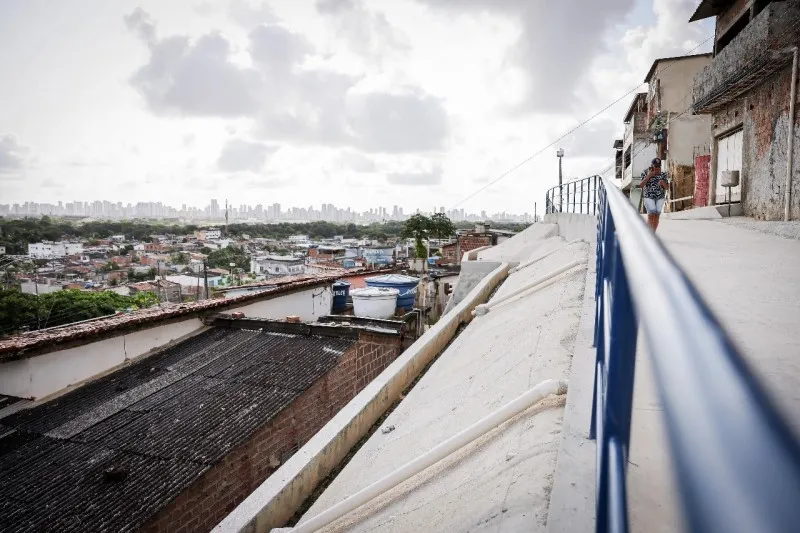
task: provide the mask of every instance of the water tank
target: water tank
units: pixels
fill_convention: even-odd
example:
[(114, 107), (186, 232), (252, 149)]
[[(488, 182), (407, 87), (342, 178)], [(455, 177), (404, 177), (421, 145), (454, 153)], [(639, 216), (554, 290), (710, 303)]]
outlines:
[(341, 311), (346, 309), (347, 301), (351, 284), (348, 281), (338, 280), (333, 283), (333, 302), (332, 311)]
[(420, 279), (415, 277), (396, 274), (385, 274), (387, 275), (376, 276), (364, 279), (368, 287), (381, 287), (397, 289), (399, 293), (397, 301), (397, 307), (408, 309), (413, 308), (416, 296), (417, 289)]
[(393, 317), (397, 306), (397, 302), (399, 291), (393, 288), (368, 287), (355, 289), (349, 294), (352, 298), (354, 307), (354, 314), (358, 316), (374, 318), (385, 319)]

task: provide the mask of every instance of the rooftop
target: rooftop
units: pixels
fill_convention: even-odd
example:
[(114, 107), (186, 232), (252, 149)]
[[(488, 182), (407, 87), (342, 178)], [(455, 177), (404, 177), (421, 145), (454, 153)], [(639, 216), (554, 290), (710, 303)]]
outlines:
[(681, 61), (705, 57), (706, 58), (710, 58), (714, 55), (711, 53), (704, 53), (702, 54), (686, 55), (669, 57), (661, 58), (656, 59), (653, 63), (646, 76), (644, 80), (645, 83), (649, 83), (657, 67), (660, 63), (665, 62)]
[(4, 531), (135, 531), (178, 494), (292, 402), (301, 393), (336, 365), (338, 359), (359, 337), (346, 328), (317, 326), (277, 324), (274, 332), (262, 321), (257, 330), (216, 327), (51, 401), (0, 419), (0, 518)]
[(734, 4), (734, 0), (702, 0), (694, 13), (688, 22), (695, 22), (709, 17), (716, 16), (727, 10), (730, 6)]
[[(305, 288), (309, 288), (332, 282), (339, 277), (338, 272), (314, 275), (296, 276), (271, 279), (268, 283), (256, 284), (251, 286), (269, 286), (268, 290), (227, 298), (204, 300), (199, 302), (176, 304), (165, 304), (103, 319), (83, 322), (56, 328), (35, 331), (0, 339), (0, 362), (24, 358), (36, 353), (42, 353), (57, 349), (63, 345), (78, 342), (85, 342), (118, 331), (126, 331), (151, 327), (156, 323), (190, 315), (200, 315), (210, 312), (216, 312), (248, 302)], [(244, 285), (236, 288), (248, 287)]]
[(644, 105), (645, 107), (642, 111), (646, 110), (646, 101), (647, 93), (637, 93), (635, 96), (624, 117), (624, 123), (629, 123), (633, 115), (636, 111), (637, 104), (640, 105)]

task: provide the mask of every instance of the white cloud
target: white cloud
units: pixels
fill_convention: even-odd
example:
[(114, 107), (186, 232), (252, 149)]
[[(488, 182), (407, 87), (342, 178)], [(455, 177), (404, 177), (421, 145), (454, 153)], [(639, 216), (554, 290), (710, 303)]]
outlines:
[(256, 119), (256, 134), (265, 139), (310, 144), (356, 147), (371, 152), (413, 152), (441, 149), (448, 132), (448, 117), (441, 100), (428, 95), (420, 88), (409, 88), (398, 94), (353, 92), (359, 78), (322, 69), (304, 69), (304, 61), (316, 51), (304, 37), (279, 24), (260, 24), (248, 34), (248, 51), (253, 67), (242, 67), (232, 61), (233, 46), (227, 38), (218, 33), (205, 34), (196, 39), (181, 35), (150, 41), (155, 32), (147, 14), (138, 9), (126, 18), (130, 29), (137, 32), (150, 47), (150, 60), (134, 74), (130, 82), (142, 95), (151, 110), (157, 114), (191, 116), (246, 117)]
[(391, 173), (387, 175), (387, 180), (390, 185), (426, 186), (440, 184), (442, 181), (442, 171), (439, 166), (430, 171), (409, 172), (399, 173)]
[[(143, 0), (133, 4), (88, 0), (76, 3), (0, 2), (0, 70), (15, 73), (0, 84), (0, 101), (15, 103), (2, 109), (2, 126), (36, 149), (36, 157), (14, 138), (0, 137), (0, 171), (4, 202), (73, 200), (156, 201), (205, 205), (212, 196), (237, 203), (279, 202), (286, 206), (331, 203), (360, 209), (374, 207), (378, 198), (397, 196), (406, 211), (443, 205), (448, 208), (552, 142), (556, 137), (640, 83), (655, 57), (683, 54), (708, 33), (708, 26), (686, 23), (697, 0), (636, 0), (635, 19), (630, 14), (634, 0), (540, 2), (516, 0), (295, 0), (290, 2), (185, 0), (170, 2)], [(554, 146), (462, 205), (470, 211), (528, 211), (558, 179)], [(567, 177), (593, 174), (613, 156), (610, 142), (620, 131), (627, 98), (560, 143), (568, 152), (563, 164)], [(424, 190), (424, 200), (407, 192)], [(58, 181), (64, 189), (43, 186)]]
[(19, 143), (14, 135), (7, 134), (5, 135), (0, 135), (0, 174), (8, 175), (19, 174), (24, 168), (26, 163), (26, 159), (29, 149)]
[(263, 168), (268, 156), (275, 152), (279, 148), (256, 142), (250, 142), (239, 139), (232, 139), (227, 142), (223, 148), (217, 161), (217, 165), (220, 170), (228, 172), (238, 172), (245, 171), (258, 172)]

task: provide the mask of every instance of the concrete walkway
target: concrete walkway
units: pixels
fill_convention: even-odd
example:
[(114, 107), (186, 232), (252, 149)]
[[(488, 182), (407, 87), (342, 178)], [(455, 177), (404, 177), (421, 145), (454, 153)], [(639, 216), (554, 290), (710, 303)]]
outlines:
[[(769, 234), (769, 226), (756, 223), (733, 223), (723, 220), (663, 220), (657, 232), (668, 249), (685, 271), (739, 347), (754, 372), (760, 377), (786, 418), (800, 436), (800, 267), (800, 241)], [(631, 530), (635, 532), (665, 532), (682, 530), (682, 524), (667, 446), (661, 406), (652, 377), (652, 366), (640, 334), (634, 397), (634, 410), (628, 473)]]

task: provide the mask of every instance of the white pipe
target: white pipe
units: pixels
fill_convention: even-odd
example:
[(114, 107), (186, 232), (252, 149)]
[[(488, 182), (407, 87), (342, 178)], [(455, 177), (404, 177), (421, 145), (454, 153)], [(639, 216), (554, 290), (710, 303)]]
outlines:
[[(511, 302), (511, 299), (495, 302), (494, 301), (491, 307), (482, 306), (477, 308), (477, 313), (473, 313), (473, 316), (482, 316), (488, 313), (489, 311), (494, 310)], [(530, 296), (532, 293), (537, 292), (543, 289), (560, 282), (559, 277), (554, 277), (525, 291), (525, 296)], [(516, 295), (515, 298), (521, 295)]]
[(789, 127), (787, 149), (787, 173), (785, 186), (784, 215), (784, 220), (788, 222), (791, 218), (791, 196), (793, 165), (793, 151), (795, 112), (796, 90), (798, 74), (798, 47), (793, 47), (793, 58), (790, 91), (789, 118)]
[(478, 305), (472, 312), (472, 316), (480, 316), (488, 313), (490, 309), (499, 305), (520, 294), (540, 285), (544, 286), (546, 282), (550, 281), (557, 276), (571, 269), (584, 263), (584, 261), (576, 260), (551, 272), (542, 277), (535, 280), (516, 290), (509, 294), (485, 304)]
[(515, 267), (510, 270), (509, 273), (514, 273), (523, 269), (538, 262), (563, 249), (577, 243), (584, 242), (578, 238), (577, 240), (570, 241), (561, 247), (557, 248), (546, 253), (534, 259), (530, 260)]
[(564, 395), (567, 391), (567, 382), (550, 379), (542, 382), (499, 409), (491, 413), (422, 455), (402, 466), (380, 479), (316, 516), (287, 531), (294, 533), (311, 533), (328, 525), (339, 518), (386, 492), (473, 441), (550, 395)]

